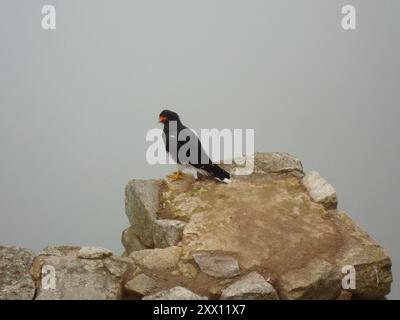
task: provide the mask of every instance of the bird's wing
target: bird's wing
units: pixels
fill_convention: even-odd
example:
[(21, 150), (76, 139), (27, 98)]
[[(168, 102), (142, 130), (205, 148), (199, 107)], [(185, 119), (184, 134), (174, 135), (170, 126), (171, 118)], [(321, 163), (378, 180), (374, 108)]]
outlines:
[[(183, 144), (187, 143), (187, 145), (193, 147), (188, 150), (194, 150), (197, 146), (197, 153), (196, 158), (197, 158), (195, 162), (189, 161), (189, 164), (196, 168), (206, 172), (212, 176), (220, 180), (225, 182), (225, 181), (230, 179), (230, 174), (226, 171), (216, 164), (214, 164), (202, 146), (201, 141), (194, 132), (190, 136), (190, 142), (187, 138), (183, 143)], [(195, 143), (197, 145), (192, 145)]]
[(163, 139), (165, 144), (166, 150), (169, 154), (173, 160), (179, 164), (190, 164), (194, 166), (197, 166), (201, 164), (212, 164), (212, 162), (208, 155), (203, 148), (200, 140), (194, 131), (188, 128), (181, 124), (177, 129), (177, 133), (170, 132), (168, 126), (165, 126), (164, 129)]
[(184, 163), (189, 164), (196, 166), (202, 164), (210, 164), (212, 163), (209, 157), (203, 148), (200, 140), (194, 131), (186, 128), (185, 135), (185, 139), (177, 142), (179, 148), (177, 148), (180, 152), (180, 160), (179, 158), (180, 163)]

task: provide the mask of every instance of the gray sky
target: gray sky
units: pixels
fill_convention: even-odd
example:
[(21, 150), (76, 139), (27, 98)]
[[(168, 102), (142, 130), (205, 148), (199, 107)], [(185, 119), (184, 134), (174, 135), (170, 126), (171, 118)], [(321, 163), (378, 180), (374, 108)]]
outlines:
[[(37, 250), (49, 244), (101, 245), (121, 254), (120, 233), (129, 224), (124, 212), (124, 186), (130, 178), (154, 178), (166, 174), (172, 167), (147, 165), (145, 133), (156, 125), (158, 113), (168, 105), (180, 113), (184, 123), (193, 128), (254, 128), (257, 151), (285, 151), (300, 157), (306, 170), (317, 169), (337, 190), (341, 207), (387, 249), (393, 260), (395, 281), (391, 298), (400, 298), (399, 237), (400, 220), (398, 159), (400, 155), (398, 120), (400, 116), (400, 2), (396, 0), (374, 1), (312, 1), (158, 0), (126, 1), (72, 0), (66, 1), (42, 0), (1, 0), (0, 9), (0, 243), (19, 245)], [(351, 3), (357, 8), (357, 31), (344, 31), (341, 27), (341, 6)], [(41, 9), (44, 4), (53, 4), (57, 11), (57, 30), (44, 32), (41, 27)]]

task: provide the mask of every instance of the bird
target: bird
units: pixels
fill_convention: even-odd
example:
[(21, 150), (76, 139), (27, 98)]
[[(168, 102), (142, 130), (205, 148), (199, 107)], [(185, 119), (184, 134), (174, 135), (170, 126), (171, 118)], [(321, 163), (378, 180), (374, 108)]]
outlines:
[(159, 122), (163, 124), (163, 137), (165, 146), (167, 152), (177, 164), (178, 170), (168, 177), (174, 180), (178, 180), (182, 178), (182, 173), (191, 173), (196, 181), (198, 179), (198, 175), (212, 177), (219, 181), (219, 182), (230, 183), (230, 174), (212, 161), (202, 147), (200, 140), (194, 132), (183, 124), (179, 116), (176, 112), (168, 110), (163, 110), (159, 116)]

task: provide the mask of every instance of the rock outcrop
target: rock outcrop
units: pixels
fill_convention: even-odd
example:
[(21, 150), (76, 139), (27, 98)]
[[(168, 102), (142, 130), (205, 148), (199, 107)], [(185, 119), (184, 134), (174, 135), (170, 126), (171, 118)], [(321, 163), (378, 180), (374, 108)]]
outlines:
[(0, 299), (252, 299), (272, 300), (283, 299), (382, 299), (389, 293), (392, 280), (390, 259), (382, 248), (345, 213), (337, 208), (337, 196), (334, 188), (315, 171), (305, 174), (300, 160), (286, 153), (257, 153), (249, 159), (255, 170), (249, 175), (233, 175), (242, 171), (244, 159), (237, 159), (231, 164), (222, 165), (233, 174), (232, 184), (224, 184), (208, 179), (195, 181), (186, 175), (183, 180), (173, 181), (168, 178), (156, 180), (131, 180), (126, 187), (126, 213), (131, 225), (122, 232), (122, 241), (125, 251), (122, 257), (114, 256), (110, 250), (98, 247), (49, 246), (37, 253), (19, 247), (0, 247)]
[(35, 284), (29, 273), (30, 266), (34, 257), (34, 253), (28, 249), (11, 246), (0, 246), (0, 300), (29, 300), (33, 299), (35, 292)]
[[(147, 249), (135, 252), (125, 243), (126, 253), (139, 264), (150, 256), (153, 263), (140, 266), (142, 272), (157, 282), (157, 288), (164, 290), (174, 287), (181, 287), (208, 298), (228, 298), (303, 299), (340, 299), (351, 296), (360, 299), (380, 299), (389, 293), (392, 280), (390, 259), (380, 246), (342, 211), (337, 209), (337, 196), (334, 188), (315, 171), (305, 174), (300, 160), (286, 153), (256, 153), (251, 160), (254, 164), (254, 171), (251, 175), (233, 176), (232, 183), (228, 185), (205, 179), (194, 181), (188, 177), (179, 181), (172, 181), (168, 178), (158, 180), (130, 181), (126, 189), (126, 212), (137, 239)], [(224, 168), (234, 174), (243, 163), (243, 158), (230, 164), (224, 164)], [(354, 270), (355, 284), (342, 288), (348, 270)], [(175, 251), (173, 262), (165, 262), (166, 245)], [(167, 269), (160, 266), (169, 265)]]
[(51, 247), (50, 250), (45, 249), (35, 258), (31, 266), (31, 274), (36, 283), (37, 291), (35, 299), (42, 300), (114, 300), (122, 298), (122, 279), (130, 264), (123, 258), (111, 256), (109, 251), (103, 248), (91, 247), (66, 247)]

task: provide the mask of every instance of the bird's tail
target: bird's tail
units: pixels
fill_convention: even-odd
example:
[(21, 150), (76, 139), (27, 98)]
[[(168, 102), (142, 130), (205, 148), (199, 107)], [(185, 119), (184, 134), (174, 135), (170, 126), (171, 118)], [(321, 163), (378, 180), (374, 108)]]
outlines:
[(226, 183), (230, 183), (231, 182), (230, 178), (230, 174), (219, 166), (215, 164), (209, 164), (207, 169), (206, 169), (213, 177), (219, 181)]

